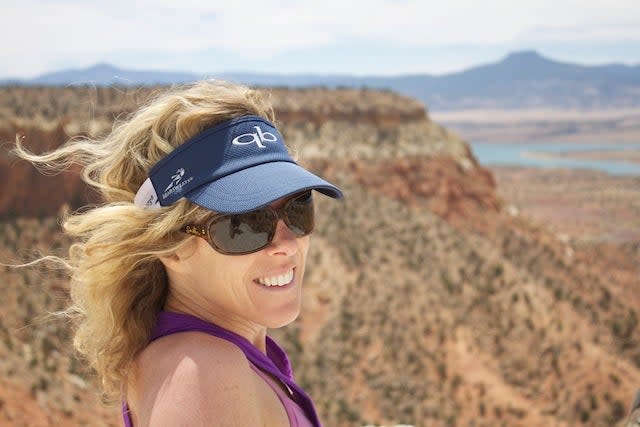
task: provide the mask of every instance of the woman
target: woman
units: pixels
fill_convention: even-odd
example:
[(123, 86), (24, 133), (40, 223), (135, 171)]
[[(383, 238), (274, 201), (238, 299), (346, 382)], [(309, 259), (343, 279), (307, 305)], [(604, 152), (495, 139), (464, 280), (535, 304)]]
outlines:
[(273, 125), (273, 108), (255, 91), (242, 86), (207, 81), (170, 91), (147, 104), (126, 121), (116, 125), (110, 135), (99, 141), (71, 141), (52, 153), (37, 156), (28, 152), (17, 142), (16, 154), (50, 170), (81, 163), (85, 180), (100, 191), (105, 204), (67, 217), (63, 229), (80, 240), (70, 250), (72, 312), (79, 319), (74, 344), (95, 368), (107, 393), (122, 397), (125, 426), (320, 426), (311, 398), (295, 383), (286, 354), (267, 334), (267, 329), (285, 326), (298, 316), (301, 304), (301, 289), (310, 234), (313, 230), (313, 189), (336, 199), (343, 196), (338, 188), (298, 166), (288, 154), (282, 136)]

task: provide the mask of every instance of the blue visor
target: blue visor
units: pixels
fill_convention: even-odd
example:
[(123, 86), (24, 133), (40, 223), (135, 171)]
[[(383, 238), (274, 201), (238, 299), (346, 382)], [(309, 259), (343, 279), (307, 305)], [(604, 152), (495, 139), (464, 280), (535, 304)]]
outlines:
[(257, 209), (279, 199), (305, 190), (314, 189), (334, 198), (343, 197), (340, 189), (299, 166), (289, 155), (282, 136), (272, 123), (259, 116), (244, 116), (226, 121), (206, 130), (185, 142), (159, 161), (149, 172), (149, 176), (136, 195), (134, 202), (140, 207), (153, 208), (168, 206), (184, 197), (194, 203), (207, 209), (222, 213), (241, 213)]

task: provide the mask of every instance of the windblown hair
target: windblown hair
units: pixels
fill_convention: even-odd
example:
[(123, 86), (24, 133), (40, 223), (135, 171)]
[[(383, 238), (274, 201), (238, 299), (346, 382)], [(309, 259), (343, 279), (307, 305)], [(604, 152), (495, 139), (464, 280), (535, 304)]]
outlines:
[(103, 139), (72, 139), (54, 151), (39, 155), (28, 152), (17, 139), (14, 153), (44, 170), (60, 171), (74, 164), (82, 165), (82, 179), (98, 190), (104, 203), (69, 215), (64, 220), (63, 229), (77, 240), (69, 249), (69, 258), (63, 261), (69, 269), (72, 304), (65, 313), (77, 320), (74, 345), (96, 371), (106, 395), (115, 399), (126, 382), (128, 370), (137, 353), (146, 346), (158, 312), (163, 308), (168, 292), (167, 275), (159, 257), (170, 255), (192, 237), (180, 232), (181, 226), (200, 221), (211, 213), (183, 199), (170, 206), (154, 210), (144, 209), (134, 206), (133, 199), (138, 189), (147, 177), (150, 169), (163, 157), (185, 141), (209, 127), (235, 117), (254, 114), (273, 121), (273, 110), (269, 102), (255, 90), (243, 86), (213, 81), (203, 81), (191, 85), (174, 88), (154, 98), (124, 121), (115, 122), (112, 132)]

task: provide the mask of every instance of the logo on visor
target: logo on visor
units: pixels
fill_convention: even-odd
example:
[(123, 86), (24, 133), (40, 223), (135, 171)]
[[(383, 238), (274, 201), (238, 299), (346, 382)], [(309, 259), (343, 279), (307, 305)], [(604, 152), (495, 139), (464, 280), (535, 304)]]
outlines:
[(179, 168), (176, 172), (171, 178), (172, 180), (171, 182), (164, 191), (165, 193), (180, 182), (185, 173), (185, 172), (184, 168)]
[(231, 141), (235, 145), (243, 145), (256, 144), (260, 148), (267, 148), (263, 143), (272, 142), (277, 142), (278, 140), (274, 134), (270, 132), (263, 132), (259, 126), (254, 126), (257, 132), (255, 133), (246, 133), (238, 136)]
[(183, 179), (185, 172), (184, 168), (179, 168), (174, 175), (171, 176), (171, 182), (164, 191), (162, 195), (163, 200), (172, 195), (173, 194), (181, 192), (186, 185), (193, 181), (193, 176), (190, 177), (184, 180)]

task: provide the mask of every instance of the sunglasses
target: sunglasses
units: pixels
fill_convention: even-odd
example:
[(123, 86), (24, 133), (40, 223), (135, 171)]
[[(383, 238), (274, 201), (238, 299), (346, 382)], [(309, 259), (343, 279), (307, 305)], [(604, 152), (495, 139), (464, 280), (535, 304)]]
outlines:
[(270, 245), (274, 237), (278, 221), (281, 218), (290, 230), (298, 237), (309, 235), (314, 229), (314, 205), (311, 191), (307, 191), (299, 195), (295, 196), (284, 204), (281, 208), (266, 207), (245, 213), (214, 216), (203, 225), (188, 225), (183, 228), (183, 232), (203, 238), (218, 252), (228, 255), (243, 255), (259, 251)]

